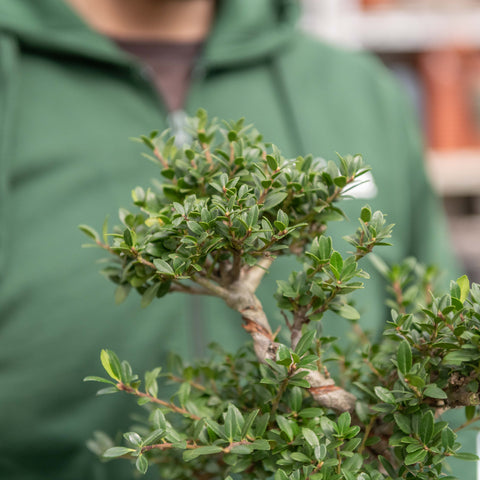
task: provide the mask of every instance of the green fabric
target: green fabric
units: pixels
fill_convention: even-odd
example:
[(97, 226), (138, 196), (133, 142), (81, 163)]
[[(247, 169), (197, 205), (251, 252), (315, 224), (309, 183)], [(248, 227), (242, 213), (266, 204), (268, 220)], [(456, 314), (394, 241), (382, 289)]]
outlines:
[[(214, 300), (186, 299), (176, 294), (142, 311), (134, 294), (120, 307), (113, 304), (113, 286), (99, 275), (95, 263), (102, 255), (98, 250), (79, 249), (85, 239), (76, 226), (83, 222), (99, 227), (107, 213), (114, 224), (118, 206), (130, 207), (129, 190), (159, 174), (155, 167), (141, 157), (142, 148), (128, 138), (168, 126), (163, 104), (137, 64), (88, 27), (60, 0), (0, 0), (0, 453), (0, 478), (12, 480), (133, 479), (129, 465), (121, 462), (100, 463), (84, 446), (95, 428), (112, 434), (131, 425), (128, 413), (136, 410), (132, 399), (119, 396), (95, 398), (96, 385), (82, 383), (83, 376), (102, 373), (98, 358), (101, 347), (113, 349), (141, 372), (164, 362), (168, 350), (198, 356), (212, 338), (231, 349), (248, 339), (236, 315)], [(370, 57), (322, 45), (301, 35), (294, 27), (297, 11), (295, 1), (255, 0), (229, 0), (221, 4), (218, 20), (196, 69), (186, 109), (190, 113), (203, 106), (213, 115), (229, 119), (244, 117), (291, 156), (310, 152), (331, 159), (338, 153), (362, 153), (373, 170), (379, 194), (373, 200), (351, 200), (347, 208), (354, 222), (360, 205), (366, 202), (388, 213), (396, 225), (394, 246), (381, 252), (389, 262), (414, 254), (424, 261), (436, 260), (454, 271), (441, 213), (421, 168), (421, 146), (410, 113), (390, 76)], [(386, 317), (381, 282), (373, 279), (358, 297), (364, 325), (375, 332)], [(272, 322), (281, 321), (271, 298), (276, 278), (282, 278), (296, 262), (290, 259), (275, 263), (260, 293)], [(341, 336), (346, 334), (347, 322), (332, 320), (327, 328)], [(462, 464), (460, 478), (473, 478), (473, 464)], [(331, 231), (340, 234), (349, 226), (338, 224)]]

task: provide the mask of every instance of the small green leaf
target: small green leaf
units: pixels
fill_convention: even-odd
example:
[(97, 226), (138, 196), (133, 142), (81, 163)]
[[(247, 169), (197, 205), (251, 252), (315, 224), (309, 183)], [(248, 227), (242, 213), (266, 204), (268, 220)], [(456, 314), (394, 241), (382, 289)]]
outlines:
[(183, 453), (183, 459), (187, 462), (192, 460), (202, 455), (209, 455), (219, 453), (223, 451), (221, 447), (213, 445), (208, 446), (204, 446), (189, 450), (185, 450)]
[(426, 386), (424, 392), (423, 390), (423, 395), (431, 398), (440, 399), (445, 399), (447, 398), (447, 394), (435, 384), (430, 384)]
[(152, 421), (151, 419), (153, 426), (157, 429), (165, 429), (167, 426), (166, 420), (164, 415), (162, 411), (158, 408), (154, 411), (154, 412), (152, 416)]
[[(295, 387), (293, 387), (290, 393), (289, 402), (290, 407), (292, 411), (297, 412), (301, 409), (302, 405), (303, 396), (303, 392), (301, 388)], [(317, 358), (316, 355), (315, 358)]]
[(409, 417), (401, 414), (397, 412), (395, 413), (394, 414), (394, 419), (397, 425), (403, 433), (409, 434), (411, 433), (411, 429)]
[(469, 421), (473, 419), (475, 415), (476, 411), (476, 406), (472, 405), (465, 407), (465, 412), (466, 420)]
[(424, 460), (427, 455), (427, 450), (421, 449), (414, 452), (408, 454), (405, 458), (404, 462), (406, 465), (410, 465), (421, 462)]
[(434, 428), (434, 424), (435, 422), (433, 414), (431, 411), (427, 411), (422, 417), (419, 427), (419, 433), (420, 437), (424, 444), (428, 444), (433, 436)]
[(310, 429), (305, 427), (303, 428), (302, 429), (302, 433), (307, 443), (313, 448), (319, 446), (319, 440), (317, 435)]
[(126, 230), (125, 228), (123, 235), (124, 241), (128, 247), (132, 247), (134, 243), (133, 236), (133, 231), (127, 228)]
[(96, 392), (96, 395), (99, 396), (109, 394), (113, 394), (118, 392), (119, 391), (116, 387), (112, 386), (113, 387), (108, 387), (100, 390)]
[(107, 215), (103, 223), (102, 230), (102, 234), (103, 240), (105, 244), (108, 244), (108, 222), (109, 218)]
[(247, 435), (257, 416), (259, 412), (259, 409), (256, 409), (248, 414), (246, 418), (245, 417), (245, 422), (242, 428), (242, 430), (240, 436), (243, 439)]
[(123, 437), (130, 443), (136, 446), (140, 446), (142, 444), (142, 440), (139, 434), (135, 432), (127, 432), (123, 434)]
[(251, 444), (255, 451), (256, 450), (268, 451), (270, 450), (270, 446), (269, 442), (265, 439), (258, 439), (251, 443)]
[(129, 454), (129, 453), (134, 452), (135, 452), (135, 449), (128, 448), (124, 447), (112, 447), (107, 450), (103, 453), (103, 457), (108, 458), (114, 458)]
[(295, 348), (294, 352), (300, 356), (303, 356), (309, 349), (312, 345), (316, 335), (316, 331), (314, 330), (309, 330), (304, 334), (302, 335)]
[(266, 197), (264, 204), (264, 209), (267, 210), (281, 203), (286, 198), (288, 194), (285, 192), (271, 191)]
[(78, 226), (78, 228), (84, 233), (91, 238), (97, 241), (101, 240), (100, 239), (99, 234), (91, 227), (87, 225), (82, 225), (84, 224)]
[(460, 288), (460, 299), (461, 303), (464, 303), (468, 296), (468, 295), (470, 288), (469, 280), (467, 276), (463, 275), (462, 277), (458, 278), (456, 282)]
[(155, 150), (155, 146), (150, 138), (144, 135), (141, 135), (141, 139), (146, 146), (152, 150)]
[(207, 427), (215, 433), (219, 438), (224, 438), (222, 439), (228, 440), (228, 436), (226, 435), (224, 427), (220, 425), (212, 419), (209, 418), (205, 418), (204, 420)]
[(351, 421), (351, 416), (349, 412), (343, 412), (338, 418), (337, 422), (339, 433), (346, 433), (347, 429), (350, 427)]
[(112, 380), (105, 379), (101, 377), (95, 376), (88, 376), (84, 378), (83, 381), (93, 381), (105, 383), (113, 385), (115, 385), (115, 382), (110, 381)]
[(360, 319), (360, 314), (353, 306), (346, 304), (340, 307), (337, 311), (338, 314), (345, 319), (355, 321)]
[(334, 177), (334, 181), (335, 185), (336, 185), (341, 188), (345, 187), (345, 186), (347, 182), (346, 177), (342, 176), (340, 176), (335, 178)]
[(394, 404), (395, 402), (395, 398), (393, 394), (387, 389), (383, 387), (377, 385), (374, 389), (375, 393), (380, 400), (388, 404)]
[(278, 166), (277, 160), (276, 160), (274, 156), (270, 155), (267, 155), (266, 157), (269, 168), (274, 171), (277, 170)]
[(396, 478), (398, 476), (397, 473), (398, 473), (388, 460), (384, 457), (380, 455), (379, 458), (380, 462), (387, 472), (392, 478)]
[(306, 455), (300, 452), (294, 452), (291, 454), (291, 458), (294, 460), (298, 462), (305, 463), (311, 463), (311, 459)]
[(277, 469), (274, 476), (274, 480), (289, 480), (289, 478), (285, 471), (281, 469)]
[(456, 434), (448, 427), (447, 427), (442, 430), (441, 436), (442, 442), (442, 446), (446, 449), (451, 449), (454, 445), (456, 437)]
[(304, 409), (299, 412), (300, 417), (305, 418), (309, 418), (322, 417), (324, 414), (323, 410), (319, 408), (314, 407), (310, 407)]
[(120, 382), (121, 376), (121, 370), (120, 363), (117, 356), (110, 350), (102, 349), (100, 357), (101, 361), (103, 367), (110, 377)]
[(337, 279), (340, 279), (343, 268), (343, 260), (339, 252), (334, 251), (331, 256), (330, 259), (330, 268), (334, 274)]
[(115, 290), (114, 298), (115, 300), (115, 304), (119, 305), (125, 301), (131, 289), (131, 285), (129, 284), (119, 284)]
[(179, 401), (182, 407), (186, 404), (190, 396), (191, 391), (191, 387), (190, 383), (186, 382), (183, 382), (180, 386), (177, 393)]
[(371, 219), (372, 214), (371, 210), (369, 206), (364, 206), (361, 210), (361, 212), (360, 217), (363, 222), (368, 223)]
[(229, 404), (225, 418), (225, 425), (224, 423), (225, 432), (230, 441), (239, 436), (242, 430), (243, 425), (244, 421), (243, 417), (240, 411), (233, 404)]
[(289, 421), (284, 417), (280, 415), (276, 415), (276, 420), (277, 424), (280, 428), (287, 436), (290, 441), (294, 440), (293, 439), (293, 429)]
[(154, 258), (153, 263), (158, 271), (162, 274), (166, 275), (173, 276), (175, 275), (174, 271), (170, 265), (165, 261), (161, 259), (155, 259)]
[(475, 461), (479, 460), (479, 457), (476, 455), (471, 453), (463, 452), (458, 452), (452, 455), (454, 456), (454, 457), (461, 460), (471, 461)]
[(289, 380), (289, 385), (293, 386), (297, 386), (303, 388), (310, 388), (311, 386), (309, 382), (307, 380), (303, 379), (294, 379), (296, 378)]
[(262, 437), (264, 434), (268, 425), (270, 416), (269, 413), (264, 413), (266, 414), (260, 415), (259, 414), (255, 422), (255, 433), (256, 437)]
[(163, 429), (157, 429), (152, 432), (145, 438), (144, 439), (142, 443), (144, 445), (149, 445), (158, 443), (159, 440), (165, 436), (165, 430)]
[(412, 352), (409, 344), (406, 340), (402, 340), (398, 349), (397, 356), (398, 368), (401, 373), (405, 375), (409, 372), (412, 367)]
[(241, 444), (243, 445), (238, 445), (234, 446), (231, 450), (231, 453), (241, 455), (248, 455), (252, 453), (253, 449), (251, 445), (250, 444), (246, 445)]
[(137, 458), (136, 463), (136, 467), (139, 472), (143, 474), (144, 474), (147, 472), (148, 468), (148, 462), (147, 458), (143, 455), (139, 455)]
[(141, 304), (141, 308), (146, 308), (153, 300), (156, 296), (157, 292), (159, 289), (161, 285), (160, 283), (153, 283), (155, 284), (149, 286), (145, 291), (142, 296), (140, 306)]

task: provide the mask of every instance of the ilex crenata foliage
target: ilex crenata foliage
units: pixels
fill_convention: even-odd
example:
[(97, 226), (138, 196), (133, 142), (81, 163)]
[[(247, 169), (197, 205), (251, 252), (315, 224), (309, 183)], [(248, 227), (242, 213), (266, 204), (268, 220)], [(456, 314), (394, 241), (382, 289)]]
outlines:
[[(447, 457), (475, 460), (477, 456), (461, 451), (455, 430), (440, 416), (446, 409), (465, 408), (465, 429), (478, 419), (480, 355), (480, 287), (463, 277), (452, 283), (449, 292), (439, 296), (433, 292), (434, 270), (419, 265), (412, 259), (388, 268), (371, 250), (386, 244), (393, 230), (382, 213), (364, 206), (359, 213), (360, 227), (345, 239), (352, 245), (352, 253), (344, 257), (335, 247), (336, 240), (325, 234), (329, 222), (345, 217), (338, 205), (368, 170), (360, 156), (344, 156), (331, 163), (310, 156), (287, 160), (274, 145), (264, 143), (260, 134), (242, 121), (226, 123), (209, 120), (204, 110), (189, 120), (190, 143), (180, 148), (165, 131), (140, 138), (151, 151), (149, 158), (160, 167), (156, 188), (134, 188), (132, 212), (120, 208), (121, 226), (110, 232), (106, 221), (101, 235), (85, 224), (79, 227), (110, 255), (104, 274), (117, 285), (115, 296), (119, 304), (132, 289), (140, 294), (142, 308), (171, 292), (217, 296), (236, 312), (253, 341), (232, 355), (213, 345), (210, 358), (191, 364), (174, 355), (165, 373), (159, 366), (140, 377), (112, 351), (103, 350), (100, 358), (108, 377), (86, 377), (109, 385), (98, 393), (122, 392), (135, 396), (145, 415), (124, 437), (124, 443), (115, 445), (106, 434), (97, 432), (88, 447), (104, 458), (130, 458), (140, 472), (158, 468), (159, 478), (229, 480), (239, 479), (310, 480), (455, 479), (443, 472)], [(349, 301), (349, 294), (363, 287), (363, 280), (369, 276), (358, 264), (369, 254), (392, 294), (389, 304), (392, 310), (381, 343), (372, 343), (358, 326), (359, 313)], [(271, 328), (256, 291), (270, 265), (280, 255), (296, 255), (301, 262), (298, 271), (287, 272), (278, 283), (277, 300), (289, 342), (281, 343)], [(327, 310), (350, 320), (355, 334), (350, 344), (337, 344), (334, 338), (321, 336), (319, 325)], [(174, 396), (161, 393), (176, 385)]]

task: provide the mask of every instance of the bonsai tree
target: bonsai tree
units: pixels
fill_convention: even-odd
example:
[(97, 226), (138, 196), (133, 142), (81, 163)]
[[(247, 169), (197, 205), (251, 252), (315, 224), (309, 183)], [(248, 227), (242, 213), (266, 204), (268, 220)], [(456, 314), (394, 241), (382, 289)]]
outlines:
[[(131, 459), (141, 473), (154, 466), (164, 479), (244, 479), (307, 480), (454, 479), (441, 472), (448, 456), (474, 461), (477, 456), (460, 452), (455, 431), (438, 416), (448, 408), (465, 407), (466, 427), (478, 419), (480, 354), (480, 287), (464, 277), (452, 282), (448, 293), (437, 296), (432, 292), (433, 269), (420, 266), (412, 258), (390, 269), (376, 257), (378, 269), (390, 286), (392, 311), (380, 344), (371, 343), (358, 325), (359, 314), (348, 298), (353, 291), (361, 288), (368, 275), (358, 264), (378, 246), (387, 245), (392, 229), (381, 212), (364, 206), (359, 213), (359, 228), (346, 238), (353, 252), (343, 257), (326, 234), (328, 222), (344, 217), (338, 205), (368, 170), (360, 156), (346, 156), (328, 164), (311, 156), (287, 160), (274, 145), (264, 143), (260, 134), (242, 120), (235, 122), (210, 121), (203, 110), (189, 120), (190, 144), (179, 149), (167, 132), (142, 137), (163, 177), (157, 191), (136, 187), (132, 194), (135, 211), (120, 210), (121, 227), (110, 233), (105, 222), (102, 237), (88, 225), (79, 227), (109, 254), (110, 262), (104, 272), (117, 286), (115, 297), (120, 303), (132, 289), (140, 293), (142, 308), (172, 292), (214, 296), (234, 310), (252, 341), (235, 353), (227, 353), (214, 344), (210, 358), (189, 364), (174, 355), (165, 374), (159, 366), (139, 377), (126, 360), (121, 362), (113, 351), (103, 350), (100, 358), (108, 378), (88, 377), (84, 380), (111, 384), (99, 392), (131, 394), (142, 406), (143, 418), (126, 434), (123, 445), (116, 445), (104, 434), (97, 432), (88, 446), (104, 458)], [(274, 332), (255, 292), (275, 258), (292, 254), (300, 260), (297, 271), (288, 272), (278, 283), (276, 296), (287, 336)], [(321, 333), (322, 320), (328, 310), (351, 321), (359, 343), (346, 349)], [(164, 383), (176, 384), (174, 395), (165, 395)]]

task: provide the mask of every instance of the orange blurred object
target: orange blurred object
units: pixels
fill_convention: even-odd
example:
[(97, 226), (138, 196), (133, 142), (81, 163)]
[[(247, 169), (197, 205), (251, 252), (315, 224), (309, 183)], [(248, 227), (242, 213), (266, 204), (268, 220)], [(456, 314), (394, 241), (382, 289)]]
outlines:
[(449, 48), (420, 55), (420, 70), (425, 88), (425, 105), (428, 141), (430, 147), (439, 150), (447, 150), (480, 146), (480, 54), (468, 49), (461, 49)]
[(361, 4), (362, 8), (366, 10), (379, 7), (394, 6), (396, 2), (393, 0), (361, 0)]

